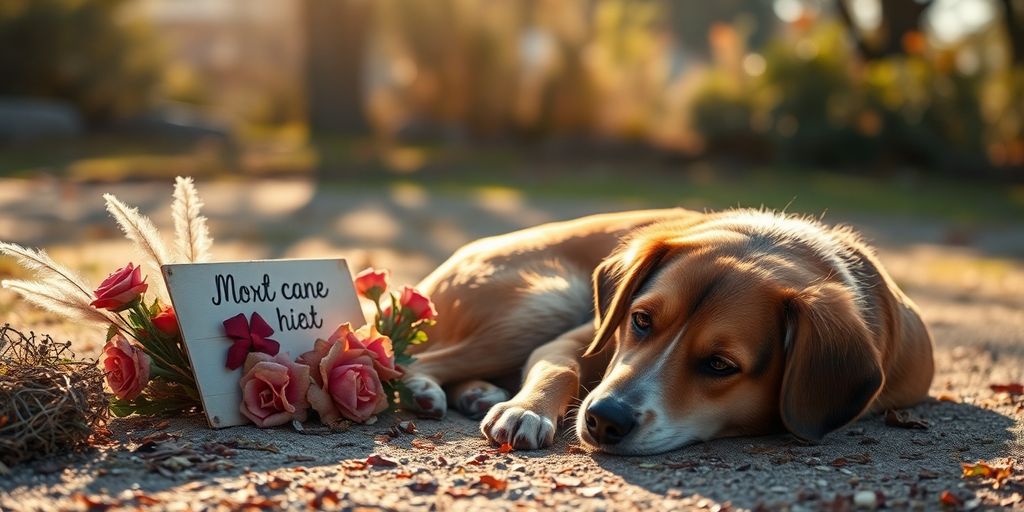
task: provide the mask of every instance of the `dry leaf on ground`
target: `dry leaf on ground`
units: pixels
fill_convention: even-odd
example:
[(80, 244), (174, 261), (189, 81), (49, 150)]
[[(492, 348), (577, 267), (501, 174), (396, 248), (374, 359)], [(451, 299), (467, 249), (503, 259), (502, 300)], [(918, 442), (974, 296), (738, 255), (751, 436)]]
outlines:
[(889, 409), (885, 414), (885, 424), (888, 426), (909, 429), (928, 429), (928, 423), (925, 419), (913, 416), (909, 411)]

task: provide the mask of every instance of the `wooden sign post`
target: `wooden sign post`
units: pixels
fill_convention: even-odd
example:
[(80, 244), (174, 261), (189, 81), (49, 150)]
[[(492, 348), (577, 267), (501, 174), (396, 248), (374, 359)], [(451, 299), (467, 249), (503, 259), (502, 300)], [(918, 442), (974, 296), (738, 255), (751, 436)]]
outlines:
[(326, 339), (341, 323), (349, 322), (356, 328), (365, 323), (346, 262), (342, 259), (306, 259), (164, 265), (162, 269), (181, 330), (209, 423), (214, 428), (245, 424), (249, 422), (239, 411), (242, 395), (239, 383), (243, 369), (229, 370), (225, 365), (228, 351), (233, 341), (225, 335), (223, 321), (242, 313), (248, 318), (256, 312), (275, 330), (271, 338), (280, 343), (280, 353), (287, 353), (292, 359), (311, 349), (316, 338)]

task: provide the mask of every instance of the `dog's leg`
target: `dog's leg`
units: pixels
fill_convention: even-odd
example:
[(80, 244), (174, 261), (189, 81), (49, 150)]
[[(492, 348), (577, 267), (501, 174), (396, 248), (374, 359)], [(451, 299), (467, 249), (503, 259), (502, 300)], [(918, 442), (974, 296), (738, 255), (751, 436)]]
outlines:
[(512, 399), (492, 407), (481, 424), (481, 432), (494, 444), (509, 443), (517, 449), (535, 449), (548, 446), (553, 443), (557, 421), (564, 414), (572, 399), (577, 397), (581, 380), (581, 369), (580, 356), (594, 336), (594, 326), (589, 322), (566, 333), (533, 351), (526, 366), (528, 370), (522, 388)]
[(492, 383), (480, 380), (471, 380), (451, 387), (448, 391), (448, 401), (462, 414), (472, 419), (479, 420), (495, 405), (509, 399), (508, 391)]
[(433, 377), (424, 373), (410, 373), (403, 380), (410, 391), (417, 409), (416, 413), (425, 417), (437, 419), (443, 418), (447, 410), (446, 396), (439, 382)]
[[(513, 344), (502, 345), (499, 338), (484, 337), (467, 339), (455, 344), (430, 349), (415, 355), (416, 360), (410, 367), (404, 380), (411, 392), (419, 414), (431, 418), (441, 418), (446, 414), (448, 405), (447, 398), (441, 386), (510, 374), (518, 370), (527, 358), (531, 347)], [(486, 388), (488, 397), (475, 406), (482, 407), (486, 402), (492, 404), (507, 399), (507, 395), (498, 397), (496, 392), (504, 390)], [(453, 400), (459, 398), (453, 395)]]

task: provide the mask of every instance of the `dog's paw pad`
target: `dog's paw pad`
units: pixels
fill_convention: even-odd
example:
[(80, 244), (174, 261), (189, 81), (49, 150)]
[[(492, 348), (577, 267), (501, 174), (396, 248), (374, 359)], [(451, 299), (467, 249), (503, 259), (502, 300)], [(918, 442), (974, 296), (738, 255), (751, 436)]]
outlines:
[(508, 392), (501, 388), (492, 384), (484, 382), (480, 383), (462, 392), (456, 399), (456, 404), (457, 409), (469, 418), (477, 420), (482, 419), (487, 412), (496, 404), (507, 401), (510, 398)]
[(494, 407), (490, 410), (481, 425), (481, 431), (492, 443), (499, 444), (508, 443), (517, 449), (537, 449), (553, 445), (555, 430), (555, 423), (554, 419), (519, 406), (506, 402)]
[(440, 386), (431, 378), (419, 375), (413, 375), (405, 379), (405, 383), (412, 395), (413, 401), (418, 410), (414, 411), (421, 417), (438, 419), (443, 418), (447, 410), (447, 400), (444, 392)]

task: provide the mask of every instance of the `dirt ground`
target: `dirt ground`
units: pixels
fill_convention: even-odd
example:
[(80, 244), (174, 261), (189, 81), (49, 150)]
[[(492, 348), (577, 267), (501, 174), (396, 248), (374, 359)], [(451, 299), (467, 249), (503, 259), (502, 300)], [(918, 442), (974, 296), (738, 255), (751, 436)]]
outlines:
[[(1024, 381), (1024, 225), (956, 226), (940, 221), (860, 215), (840, 218), (829, 215), (826, 222), (851, 222), (878, 246), (882, 261), (922, 310), (936, 341), (937, 370), (930, 401), (909, 410), (926, 428), (907, 429), (887, 425), (882, 416), (870, 416), (830, 435), (820, 445), (805, 445), (786, 435), (717, 440), (650, 457), (618, 457), (586, 452), (566, 433), (550, 450), (501, 453), (484, 443), (474, 422), (452, 413), (441, 421), (381, 417), (379, 423), (331, 433), (311, 424), (303, 431), (238, 427), (214, 431), (198, 417), (165, 420), (123, 419), (112, 421), (113, 443), (89, 452), (17, 466), (0, 478), (0, 510), (144, 508), (182, 510), (307, 508), (429, 510), (556, 509), (560, 510), (699, 509), (843, 510), (856, 506), (902, 509), (1024, 509), (1024, 396), (993, 391), (990, 386)], [(439, 194), (411, 185), (361, 190), (293, 181), (199, 184), (210, 216), (217, 260), (342, 255), (357, 269), (370, 264), (393, 269), (396, 283), (414, 283), (460, 245), (476, 238), (546, 221), (646, 205), (608, 200), (535, 200), (505, 189), (485, 189), (473, 194)], [(99, 187), (52, 182), (0, 180), (0, 239), (48, 249), (54, 257), (79, 268), (96, 282), (132, 255), (102, 208), (101, 192), (109, 191), (142, 208), (161, 227), (170, 226), (169, 186), (146, 184)], [(0, 319), (73, 341), (81, 354), (96, 354), (104, 329), (64, 322), (26, 306), (7, 291), (0, 291)], [(981, 461), (1015, 468), (1007, 480), (962, 476), (961, 464)], [(20, 274), (9, 261), (0, 260), (0, 278)]]

